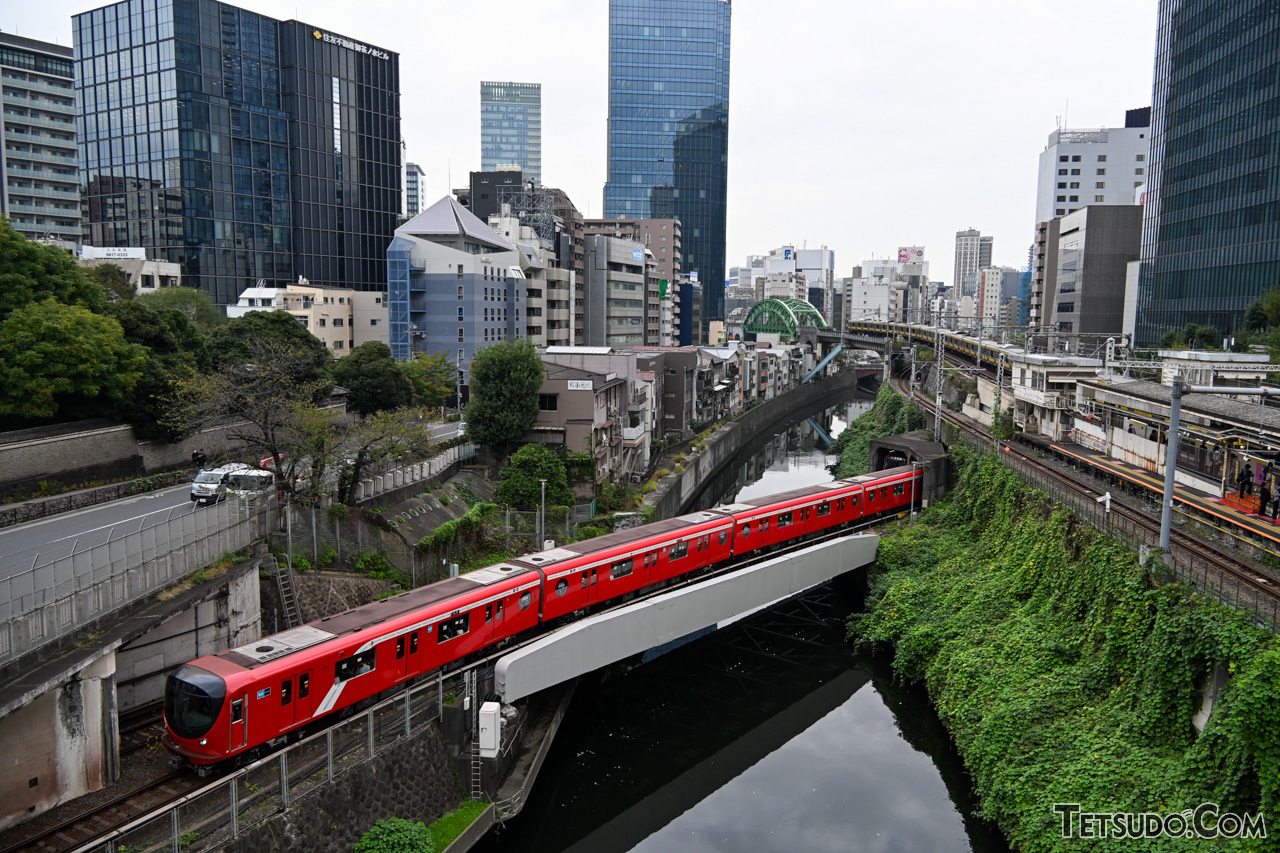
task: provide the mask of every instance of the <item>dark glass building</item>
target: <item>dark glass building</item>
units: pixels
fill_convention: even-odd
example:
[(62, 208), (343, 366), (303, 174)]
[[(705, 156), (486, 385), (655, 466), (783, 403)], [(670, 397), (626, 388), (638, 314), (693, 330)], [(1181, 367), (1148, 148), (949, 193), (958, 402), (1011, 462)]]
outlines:
[(240, 291), (258, 281), (282, 285), (305, 276), (312, 284), (382, 291), (386, 286), (385, 255), (400, 209), (399, 55), (296, 21), (280, 21), (213, 0), (128, 0), (74, 16), (76, 84), (81, 106), (79, 137), (85, 241), (93, 245), (145, 247), (152, 258), (180, 263), (187, 283), (201, 287), (220, 304), (234, 303)]
[(605, 219), (675, 218), (682, 223), (682, 267), (686, 274), (696, 273), (702, 288), (702, 324), (724, 317), (727, 160), (731, 5), (729, 0), (610, 0), (609, 119), (608, 179), (604, 194)]
[(1275, 0), (1160, 0), (1158, 21), (1149, 182), (1145, 202), (1136, 335), (1139, 346), (1156, 345), (1165, 332), (1192, 322), (1212, 326), (1224, 335), (1238, 327), (1248, 305), (1280, 281), (1280, 36)]

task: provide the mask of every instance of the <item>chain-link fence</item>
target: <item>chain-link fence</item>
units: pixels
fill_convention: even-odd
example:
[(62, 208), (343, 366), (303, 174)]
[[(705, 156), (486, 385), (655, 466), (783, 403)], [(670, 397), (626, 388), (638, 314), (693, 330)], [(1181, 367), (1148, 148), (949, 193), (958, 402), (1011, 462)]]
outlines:
[[(1159, 532), (1126, 515), (1110, 511), (1106, 505), (1080, 493), (1072, 487), (1046, 475), (1014, 453), (996, 453), (996, 458), (1017, 474), (1029, 485), (1044, 492), (1054, 501), (1070, 509), (1080, 521), (1123, 542), (1141, 553), (1159, 550)], [(1198, 591), (1234, 609), (1250, 613), (1256, 622), (1274, 633), (1280, 626), (1280, 601), (1234, 575), (1223, 571), (1217, 564), (1182, 546), (1171, 544), (1172, 565), (1168, 567), (1174, 576)], [(948, 424), (944, 429), (950, 442), (957, 440), (984, 452), (991, 452), (990, 444)], [(1159, 505), (1151, 494), (1143, 493), (1141, 498), (1149, 511), (1159, 512)], [(1180, 524), (1191, 517), (1174, 508)], [(1226, 542), (1234, 543), (1237, 537), (1227, 533)]]

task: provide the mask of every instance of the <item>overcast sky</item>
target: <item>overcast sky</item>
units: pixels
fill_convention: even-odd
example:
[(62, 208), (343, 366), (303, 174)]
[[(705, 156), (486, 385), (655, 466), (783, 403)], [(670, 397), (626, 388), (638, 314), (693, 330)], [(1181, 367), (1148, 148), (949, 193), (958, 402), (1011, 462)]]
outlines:
[[(1024, 267), (1033, 232), (1037, 157), (1060, 120), (1072, 128), (1122, 126), (1125, 109), (1150, 105), (1156, 0), (970, 0), (739, 0), (733, 3), (730, 117), (727, 267), (786, 243), (834, 248), (838, 276), (868, 257), (888, 257), (901, 245), (924, 245), (934, 280), (951, 280), (955, 231), (972, 226), (994, 236), (995, 263)], [(245, 0), (236, 4), (279, 19), (294, 18), (401, 54), (402, 131), (409, 160), (422, 165), (431, 201), (464, 184), (467, 171), (479, 168), (479, 81), (540, 82), (543, 94), (543, 182), (566, 190), (585, 215), (600, 217), (606, 165), (608, 0), (494, 0), (466, 3), (393, 0)], [(103, 5), (92, 0), (5, 0), (0, 5), (0, 30), (70, 45), (70, 15)]]

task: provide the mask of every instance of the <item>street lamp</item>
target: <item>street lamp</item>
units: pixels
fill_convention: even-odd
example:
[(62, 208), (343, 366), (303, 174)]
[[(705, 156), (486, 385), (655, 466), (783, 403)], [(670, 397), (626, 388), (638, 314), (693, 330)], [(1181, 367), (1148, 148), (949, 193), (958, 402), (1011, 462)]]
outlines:
[(539, 535), (537, 545), (537, 550), (541, 550), (545, 541), (545, 489), (546, 479), (540, 479), (541, 489), (541, 496), (539, 520)]

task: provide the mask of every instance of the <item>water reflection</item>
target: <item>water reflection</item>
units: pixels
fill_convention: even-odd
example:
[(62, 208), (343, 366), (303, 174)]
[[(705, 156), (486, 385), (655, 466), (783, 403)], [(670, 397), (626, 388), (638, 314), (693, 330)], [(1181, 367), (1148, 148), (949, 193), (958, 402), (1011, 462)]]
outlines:
[(740, 466), (737, 483), (716, 502), (726, 503), (778, 493), (792, 489), (827, 482), (833, 478), (827, 467), (839, 460), (831, 454), (828, 439), (836, 439), (850, 422), (871, 409), (875, 398), (867, 396), (829, 409), (814, 418), (804, 420), (776, 436)]

